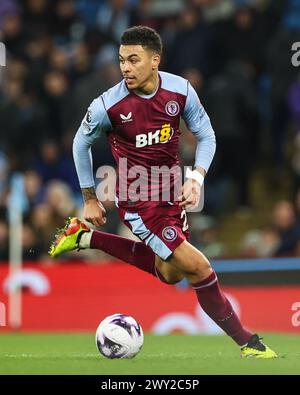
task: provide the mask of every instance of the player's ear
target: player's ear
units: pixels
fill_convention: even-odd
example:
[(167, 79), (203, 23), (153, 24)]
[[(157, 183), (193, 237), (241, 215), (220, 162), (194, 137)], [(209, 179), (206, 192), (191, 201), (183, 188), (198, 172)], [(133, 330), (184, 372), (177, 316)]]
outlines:
[(160, 63), (160, 55), (158, 54), (154, 54), (152, 58), (152, 70), (158, 69), (158, 67)]

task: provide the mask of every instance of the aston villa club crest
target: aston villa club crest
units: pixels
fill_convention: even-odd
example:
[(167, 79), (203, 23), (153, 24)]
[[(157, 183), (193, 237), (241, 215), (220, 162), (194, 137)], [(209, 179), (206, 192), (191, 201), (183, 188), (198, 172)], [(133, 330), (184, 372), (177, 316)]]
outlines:
[(164, 228), (162, 232), (162, 236), (164, 240), (170, 242), (174, 241), (177, 237), (177, 231), (174, 227), (170, 226), (168, 226)]
[(166, 104), (165, 109), (166, 113), (171, 116), (175, 116), (178, 115), (180, 109), (179, 104), (175, 101), (171, 100), (173, 101), (170, 101)]

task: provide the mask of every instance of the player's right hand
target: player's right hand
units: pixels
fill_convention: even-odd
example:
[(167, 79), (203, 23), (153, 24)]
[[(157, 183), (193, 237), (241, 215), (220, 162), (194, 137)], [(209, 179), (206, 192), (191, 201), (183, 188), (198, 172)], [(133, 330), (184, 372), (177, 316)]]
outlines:
[(92, 224), (97, 227), (99, 227), (105, 224), (106, 222), (106, 211), (104, 207), (101, 202), (96, 199), (90, 199), (84, 203), (84, 208), (83, 213), (84, 219)]
[(199, 183), (195, 180), (191, 179), (188, 179), (184, 184), (182, 187), (181, 191), (182, 195), (178, 197), (179, 202), (180, 200), (179, 207), (183, 207), (187, 210), (193, 210), (197, 208), (199, 204), (200, 200), (201, 189)]

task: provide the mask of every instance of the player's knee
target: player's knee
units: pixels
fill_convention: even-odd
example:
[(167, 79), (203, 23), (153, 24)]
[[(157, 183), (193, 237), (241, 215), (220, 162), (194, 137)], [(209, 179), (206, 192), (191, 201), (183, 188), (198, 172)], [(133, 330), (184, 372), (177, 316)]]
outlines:
[(188, 242), (185, 241), (179, 245), (173, 254), (170, 262), (184, 273), (185, 277), (187, 277), (190, 275), (195, 276), (199, 276), (201, 277), (207, 273), (212, 270), (209, 262), (207, 258), (197, 249)]
[(174, 274), (166, 273), (162, 276), (164, 277), (164, 282), (170, 285), (172, 285), (176, 284), (181, 281), (184, 277), (184, 275), (182, 274)]
[(170, 266), (167, 262), (163, 261), (157, 257), (155, 265), (156, 265), (156, 271), (161, 280), (166, 283), (171, 285), (180, 282), (184, 277), (184, 275), (182, 271), (180, 271), (171, 265)]
[(188, 275), (200, 276), (201, 277), (212, 270), (211, 266), (207, 258), (203, 255), (199, 255), (196, 259), (190, 259), (190, 260), (186, 262), (185, 273)]

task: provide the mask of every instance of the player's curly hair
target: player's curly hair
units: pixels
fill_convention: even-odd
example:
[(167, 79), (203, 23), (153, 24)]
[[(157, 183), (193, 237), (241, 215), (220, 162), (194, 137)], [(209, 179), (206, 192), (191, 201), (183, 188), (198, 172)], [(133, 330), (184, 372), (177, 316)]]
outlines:
[(140, 45), (157, 53), (161, 55), (163, 46), (162, 41), (160, 36), (154, 29), (144, 26), (133, 26), (133, 27), (126, 29), (123, 33), (121, 37), (121, 45)]

